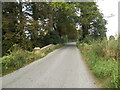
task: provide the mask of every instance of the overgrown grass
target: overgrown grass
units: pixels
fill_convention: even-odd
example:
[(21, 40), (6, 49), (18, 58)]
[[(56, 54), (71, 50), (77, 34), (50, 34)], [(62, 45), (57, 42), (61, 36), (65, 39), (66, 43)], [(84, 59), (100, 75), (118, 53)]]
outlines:
[(119, 58), (117, 56), (118, 51), (117, 48), (117, 41), (113, 40), (109, 41), (103, 40), (102, 42), (98, 41), (95, 42), (90, 44), (91, 45), (84, 43), (79, 43), (78, 44), (77, 43), (78, 47), (82, 53), (90, 68), (94, 74), (98, 79), (99, 81), (102, 85), (102, 87), (107, 88), (120, 88), (118, 80), (118, 60)]
[(13, 51), (13, 53), (12, 51), (10, 55), (6, 56), (4, 56), (4, 57), (0, 59), (0, 64), (2, 64), (2, 73), (0, 75), (1, 76), (5, 75), (19, 69), (20, 68), (28, 64), (29, 64), (34, 61), (46, 56), (46, 55), (56, 49), (61, 47), (63, 45), (55, 45), (57, 46), (53, 46), (55, 47), (47, 50), (45, 50), (38, 54), (36, 54), (33, 52), (26, 51), (20, 48)]

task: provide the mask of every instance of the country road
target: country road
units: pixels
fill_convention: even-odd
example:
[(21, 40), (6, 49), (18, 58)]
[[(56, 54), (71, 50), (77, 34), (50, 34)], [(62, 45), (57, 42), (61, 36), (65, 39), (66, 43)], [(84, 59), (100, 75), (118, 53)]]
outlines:
[(2, 87), (5, 88), (97, 88), (97, 86), (95, 83), (95, 81), (89, 72), (83, 60), (82, 59), (78, 49), (77, 48), (75, 43), (71, 43), (67, 44), (61, 48), (56, 50), (49, 54), (45, 57), (26, 66), (12, 73), (7, 75), (2, 78)]

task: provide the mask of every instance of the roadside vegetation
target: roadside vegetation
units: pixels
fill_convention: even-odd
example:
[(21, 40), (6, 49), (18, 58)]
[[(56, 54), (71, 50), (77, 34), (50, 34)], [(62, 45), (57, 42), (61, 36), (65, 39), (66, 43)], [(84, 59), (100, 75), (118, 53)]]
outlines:
[[(83, 54), (90, 68), (94, 74), (99, 80), (102, 84), (103, 87), (112, 88), (116, 88), (119, 86), (118, 83), (118, 62), (120, 54), (120, 50), (118, 46), (119, 43), (111, 37), (112, 38), (108, 41), (105, 39), (106, 35), (107, 28), (106, 27), (107, 22), (104, 18), (104, 14), (100, 11), (96, 2), (28, 2), (21, 2), (21, 0), (17, 0), (16, 2), (2, 2), (2, 38), (2, 44), (2, 57), (0, 60), (0, 64), (2, 64), (2, 71), (1, 75), (5, 75), (14, 71), (32, 62), (45, 56), (50, 52), (57, 48), (58, 48), (64, 43), (71, 41), (75, 41), (78, 39), (77, 45), (80, 50)], [(41, 48), (50, 44), (52, 44), (57, 45), (53, 48), (40, 53), (41, 54), (35, 54), (33, 50), (36, 46)]]
[(14, 71), (21, 68), (22, 67), (26, 66), (26, 65), (31, 63), (39, 59), (44, 57), (49, 53), (56, 49), (60, 48), (62, 45), (63, 44), (58, 44), (60, 45), (57, 45), (52, 48), (47, 49), (40, 52), (41, 53), (35, 54), (35, 52), (34, 51), (30, 52), (31, 51), (24, 50), (17, 45), (14, 45), (14, 49), (10, 53), (9, 55), (5, 56), (4, 57), (0, 59), (0, 64), (2, 64), (2, 73), (0, 75), (1, 76), (5, 75)]
[(83, 55), (84, 58), (88, 65), (90, 69), (98, 80), (99, 83), (102, 88), (120, 88), (119, 84), (118, 65), (118, 59), (120, 62), (120, 59), (118, 55), (120, 51), (118, 48), (118, 40), (117, 40), (110, 38), (110, 40), (109, 41), (104, 38), (103, 40), (97, 40), (93, 41), (92, 39), (85, 38), (87, 39), (85, 39), (81, 42), (77, 42), (77, 45)]
[[(0, 37), (1, 38), (2, 38), (2, 49), (2, 59), (1, 59), (3, 75), (4, 75), (20, 68), (29, 63), (33, 62), (33, 61), (45, 56), (49, 52), (52, 50), (49, 50), (41, 53), (40, 55), (36, 55), (33, 51), (34, 47), (39, 47), (41, 48), (47, 45), (52, 44), (56, 45), (57, 44), (62, 44), (69, 41), (74, 41), (79, 37), (80, 37), (82, 32), (83, 40), (86, 35), (87, 35), (89, 31), (88, 30), (92, 28), (95, 28), (93, 32), (94, 33), (98, 32), (100, 31), (102, 36), (106, 35), (105, 34), (106, 28), (105, 30), (106, 21), (103, 17), (103, 15), (100, 11), (96, 3), (97, 2), (28, 2), (21, 2), (21, 0), (17, 0), (16, 2), (2, 2), (2, 37)], [(78, 26), (82, 26), (81, 31), (80, 28), (77, 28)]]

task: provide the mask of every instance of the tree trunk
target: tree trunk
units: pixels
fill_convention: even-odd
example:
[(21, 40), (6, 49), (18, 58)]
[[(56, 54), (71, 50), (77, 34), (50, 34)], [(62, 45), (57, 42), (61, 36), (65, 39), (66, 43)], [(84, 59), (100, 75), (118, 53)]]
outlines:
[[(49, 6), (48, 18), (49, 18), (48, 26), (48, 30), (53, 30), (53, 13), (52, 8), (53, 7)], [(50, 3), (49, 2), (49, 4), (50, 4)]]
[(86, 25), (82, 25), (82, 30), (83, 30), (82, 34), (82, 38), (85, 39), (86, 35), (88, 35), (88, 29)]

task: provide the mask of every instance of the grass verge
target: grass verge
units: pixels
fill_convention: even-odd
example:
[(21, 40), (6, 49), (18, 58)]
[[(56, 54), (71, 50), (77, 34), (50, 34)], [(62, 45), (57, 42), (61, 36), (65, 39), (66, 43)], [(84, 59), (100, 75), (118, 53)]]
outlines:
[[(95, 42), (90, 44), (82, 43), (77, 43), (77, 45), (84, 57), (90, 69), (98, 80), (102, 87), (100, 88), (120, 88), (118, 80), (118, 61), (116, 56), (117, 54), (117, 48), (116, 41), (112, 41), (106, 42), (107, 41), (103, 41), (101, 42)], [(107, 43), (107, 47), (106, 45), (105, 43)]]
[(4, 57), (0, 59), (0, 63), (2, 66), (2, 73), (0, 73), (0, 76), (3, 76), (19, 69), (22, 67), (23, 67), (37, 60), (46, 56), (46, 55), (54, 50), (59, 48), (63, 46), (61, 45), (57, 45), (52, 48), (47, 50), (45, 50), (38, 54), (33, 53), (35, 52), (30, 52), (22, 49), (20, 48), (12, 52), (11, 53), (10, 55), (6, 56), (4, 56)]

